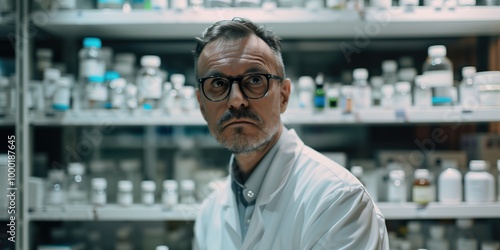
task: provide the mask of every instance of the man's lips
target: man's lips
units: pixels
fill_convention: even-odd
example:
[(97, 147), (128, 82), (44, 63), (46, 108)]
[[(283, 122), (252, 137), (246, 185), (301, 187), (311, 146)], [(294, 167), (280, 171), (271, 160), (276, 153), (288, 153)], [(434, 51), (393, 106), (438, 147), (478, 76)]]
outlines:
[(224, 124), (224, 128), (229, 126), (232, 125), (237, 125), (246, 124), (255, 125), (255, 122), (248, 120), (235, 120), (228, 122), (225, 126)]

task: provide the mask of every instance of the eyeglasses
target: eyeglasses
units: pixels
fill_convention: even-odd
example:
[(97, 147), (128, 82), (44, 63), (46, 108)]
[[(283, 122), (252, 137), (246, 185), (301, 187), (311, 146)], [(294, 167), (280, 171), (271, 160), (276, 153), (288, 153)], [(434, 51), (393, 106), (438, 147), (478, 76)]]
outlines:
[(228, 97), (234, 82), (237, 82), (244, 96), (250, 99), (259, 99), (267, 95), (270, 79), (275, 79), (281, 81), (284, 79), (280, 77), (270, 74), (248, 74), (240, 77), (229, 77), (213, 76), (197, 79), (200, 85), (203, 93), (206, 98), (211, 101), (216, 102), (222, 101)]

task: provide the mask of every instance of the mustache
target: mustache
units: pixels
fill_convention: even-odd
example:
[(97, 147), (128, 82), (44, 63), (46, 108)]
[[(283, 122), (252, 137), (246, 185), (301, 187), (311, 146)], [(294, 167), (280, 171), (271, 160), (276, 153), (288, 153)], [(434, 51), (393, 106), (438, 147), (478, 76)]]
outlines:
[(231, 109), (225, 112), (219, 120), (218, 119), (217, 126), (221, 127), (223, 123), (224, 124), (232, 119), (238, 119), (245, 118), (253, 120), (259, 123), (262, 123), (262, 119), (255, 113), (249, 109), (245, 108), (241, 108), (239, 109)]

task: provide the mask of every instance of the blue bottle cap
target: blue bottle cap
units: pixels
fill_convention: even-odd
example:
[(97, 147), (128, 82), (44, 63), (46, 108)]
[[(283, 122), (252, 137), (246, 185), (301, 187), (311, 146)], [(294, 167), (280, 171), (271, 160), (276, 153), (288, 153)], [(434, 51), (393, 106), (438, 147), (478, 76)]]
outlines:
[(57, 104), (53, 104), (53, 106), (52, 106), (54, 110), (61, 111), (65, 111), (69, 109), (69, 105)]
[(91, 37), (85, 37), (83, 41), (83, 46), (86, 47), (94, 47), (101, 48), (102, 44), (101, 45), (101, 40), (99, 38)]
[(120, 74), (118, 72), (114, 71), (107, 71), (105, 74), (105, 80), (108, 81), (114, 80), (120, 78)]
[(89, 82), (94, 82), (103, 83), (104, 81), (104, 77), (100, 76), (89, 76), (88, 79)]
[(146, 110), (152, 110), (152, 105), (148, 103), (144, 103), (146, 104), (143, 104), (143, 109)]

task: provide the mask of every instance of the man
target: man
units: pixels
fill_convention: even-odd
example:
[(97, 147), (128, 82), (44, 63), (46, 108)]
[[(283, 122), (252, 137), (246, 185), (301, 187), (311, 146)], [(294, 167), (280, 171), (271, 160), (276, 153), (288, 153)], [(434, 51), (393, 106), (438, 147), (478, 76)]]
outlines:
[(388, 241), (384, 218), (359, 181), (344, 168), (304, 144), (293, 130), (287, 130), (280, 119), (280, 114), (286, 110), (290, 94), (290, 79), (285, 78), (279, 39), (269, 31), (262, 28), (245, 19), (235, 19), (228, 21), (221, 21), (208, 28), (198, 42), (195, 52), (195, 69), (198, 82), (197, 97), (201, 111), (212, 135), (233, 154), (230, 160), (230, 175), (225, 185), (205, 199), (195, 225), (196, 248), (201, 249), (261, 249), (265, 250), (284, 249), (353, 249), (357, 250), (378, 249), (388, 249)]

